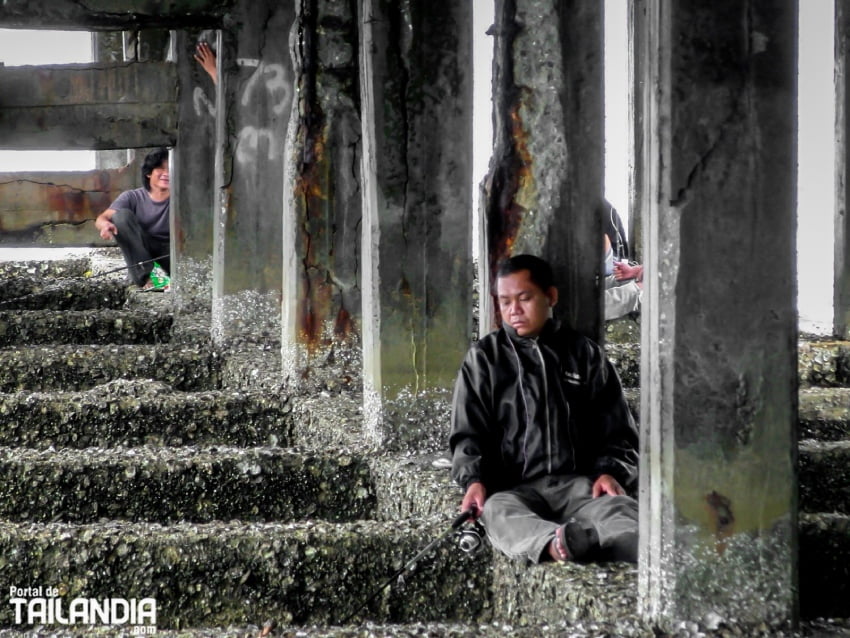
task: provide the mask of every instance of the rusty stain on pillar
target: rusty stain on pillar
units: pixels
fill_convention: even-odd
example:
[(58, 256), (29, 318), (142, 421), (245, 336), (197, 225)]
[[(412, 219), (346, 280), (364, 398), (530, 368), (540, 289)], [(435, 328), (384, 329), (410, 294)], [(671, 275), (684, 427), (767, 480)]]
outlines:
[(360, 292), (359, 281), (361, 205), (360, 200), (360, 134), (356, 9), (353, 3), (324, 0), (303, 0), (296, 3), (297, 23), (291, 39), (296, 67), (296, 98), (287, 137), (284, 206), (284, 283), (282, 348), (284, 375), (293, 385), (323, 384), (325, 375), (360, 379)]
[(172, 244), (175, 255), (173, 285), (177, 309), (211, 308), (211, 287), (209, 283), (212, 267), (215, 181), (214, 177), (215, 143), (216, 85), (193, 57), (199, 40), (208, 41), (215, 51), (218, 45), (217, 31), (179, 30), (174, 33), (179, 94), (178, 107), (179, 128), (177, 144), (172, 155), (171, 177), (172, 181)]
[(850, 7), (841, 0), (835, 0), (835, 80), (836, 102), (836, 155), (835, 182), (836, 194), (834, 218), (835, 239), (834, 250), (834, 309), (833, 332), (837, 338), (850, 339), (850, 214), (847, 209), (850, 204), (850, 133), (850, 74), (847, 70), (850, 66)]
[[(547, 0), (497, 0), (495, 16), (494, 101), (495, 149), (485, 187), (486, 247), (489, 271), (481, 280), (483, 296), (490, 292), (487, 287), (500, 259), (520, 253), (538, 254), (551, 262), (558, 282), (561, 302), (556, 308), (558, 315), (579, 331), (597, 340), (601, 338), (602, 314), (601, 270), (602, 264), (602, 229), (598, 206), (603, 195), (604, 179), (603, 24), (602, 3)], [(481, 331), (485, 333), (499, 324), (491, 298), (482, 303)]]
[(361, 18), (364, 139), (364, 188), (363, 273), (364, 411), (368, 433), (385, 447), (394, 444), (422, 449), (444, 445), (449, 401), (456, 373), (471, 338), (471, 220), (472, 76), (468, 62), (472, 54), (472, 6), (468, 3), (437, 4), (383, 0), (365, 2)]
[(275, 338), (280, 332), (283, 193), (282, 181), (285, 134), (293, 97), (293, 71), (286, 38), (295, 17), (291, 4), (265, 0), (241, 0), (225, 20), (218, 52), (220, 76), (216, 91), (217, 140), (219, 151), (216, 181), (217, 201), (215, 212), (213, 251), (212, 333), (215, 340), (233, 342), (239, 339)]
[[(652, 93), (645, 139), (650, 148), (644, 186), (651, 195), (645, 230), (646, 282), (642, 338), (640, 522), (640, 602), (642, 614), (667, 625), (713, 615), (715, 619), (780, 626), (797, 618), (797, 549), (796, 422), (797, 397), (795, 275), (797, 4), (760, 0), (742, 3), (672, 2), (649, 0), (646, 27), (650, 43), (644, 88)], [(752, 264), (771, 264), (771, 277), (765, 278)]]

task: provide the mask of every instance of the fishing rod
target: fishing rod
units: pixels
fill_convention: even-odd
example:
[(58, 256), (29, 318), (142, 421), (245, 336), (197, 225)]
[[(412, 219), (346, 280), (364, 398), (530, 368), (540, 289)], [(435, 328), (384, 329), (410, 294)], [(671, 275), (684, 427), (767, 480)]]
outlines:
[[(62, 284), (54, 284), (48, 286), (41, 290), (5, 300), (0, 300), (0, 308), (7, 305), (22, 301), (29, 298), (36, 297), (58, 290), (62, 288)], [(160, 260), (164, 259), (170, 255), (166, 254), (157, 257), (145, 260), (88, 276), (89, 279), (111, 274)]]
[[(345, 625), (361, 610), (371, 602), (388, 586), (397, 578), (413, 566), (426, 554), (442, 542), (449, 536), (455, 532), (467, 521), (473, 518), (476, 510), (473, 508), (468, 508), (455, 518), (450, 527), (433, 540), (408, 561), (399, 569), (394, 573), (366, 599), (347, 616), (346, 616), (340, 624)], [(474, 548), (461, 544), (461, 548), (467, 552), (472, 552)]]

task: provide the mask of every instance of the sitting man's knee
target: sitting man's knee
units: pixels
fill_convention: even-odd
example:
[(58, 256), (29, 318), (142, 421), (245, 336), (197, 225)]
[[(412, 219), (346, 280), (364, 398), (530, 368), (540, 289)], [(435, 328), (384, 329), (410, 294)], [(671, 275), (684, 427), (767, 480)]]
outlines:
[(110, 221), (119, 229), (119, 234), (121, 228), (127, 228), (132, 222), (134, 218), (134, 214), (129, 209), (119, 209), (113, 214)]

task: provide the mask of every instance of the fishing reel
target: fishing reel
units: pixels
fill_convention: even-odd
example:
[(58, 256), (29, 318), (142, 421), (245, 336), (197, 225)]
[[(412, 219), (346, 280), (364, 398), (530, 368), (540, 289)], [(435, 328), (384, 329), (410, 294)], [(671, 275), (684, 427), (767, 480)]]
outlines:
[(486, 533), (482, 524), (478, 520), (474, 520), (467, 525), (458, 529), (456, 533), (458, 547), (465, 553), (472, 555), (476, 554), (483, 546)]

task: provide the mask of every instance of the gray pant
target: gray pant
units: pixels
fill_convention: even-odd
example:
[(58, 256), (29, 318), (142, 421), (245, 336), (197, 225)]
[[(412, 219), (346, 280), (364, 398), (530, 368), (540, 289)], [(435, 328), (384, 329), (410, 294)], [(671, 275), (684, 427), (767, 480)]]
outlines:
[(603, 496), (592, 498), (592, 481), (584, 476), (567, 475), (563, 476), (548, 476), (521, 484), (510, 490), (495, 493), (486, 500), (482, 515), (482, 520), (491, 544), (497, 549), (511, 558), (537, 563), (548, 558), (547, 546), (555, 536), (556, 530), (570, 518), (575, 518), (585, 529), (594, 531), (599, 538), (599, 549), (588, 559), (637, 562), (638, 518), (637, 501), (629, 496)]
[(121, 250), (128, 268), (129, 277), (136, 285), (143, 286), (147, 281), (153, 266), (152, 260), (156, 259), (159, 264), (165, 271), (170, 273), (170, 240), (164, 240), (153, 237), (142, 229), (134, 213), (127, 209), (121, 209), (114, 213), (111, 220), (118, 230), (115, 240)]

